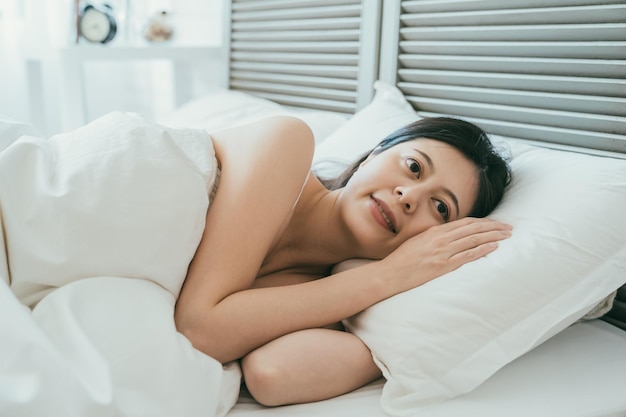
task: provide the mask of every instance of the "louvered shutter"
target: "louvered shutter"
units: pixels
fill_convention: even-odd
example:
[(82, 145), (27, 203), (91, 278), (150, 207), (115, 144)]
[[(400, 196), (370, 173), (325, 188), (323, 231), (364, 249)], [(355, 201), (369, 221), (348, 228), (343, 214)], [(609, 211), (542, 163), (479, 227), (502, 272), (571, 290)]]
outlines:
[(373, 82), (377, 76), (377, 59), (380, 19), (380, 1), (361, 0), (233, 0), (230, 6), (229, 85), (230, 89), (243, 91), (287, 105), (351, 113), (368, 103), (371, 99)]
[(555, 144), (569, 145), (626, 153), (626, 1), (536, 0), (406, 0), (385, 3), (381, 62), (388, 60), (396, 64), (388, 68), (381, 64), (381, 78), (396, 83), (416, 109), (424, 116), (447, 114), (472, 120), (488, 131), (499, 135)]

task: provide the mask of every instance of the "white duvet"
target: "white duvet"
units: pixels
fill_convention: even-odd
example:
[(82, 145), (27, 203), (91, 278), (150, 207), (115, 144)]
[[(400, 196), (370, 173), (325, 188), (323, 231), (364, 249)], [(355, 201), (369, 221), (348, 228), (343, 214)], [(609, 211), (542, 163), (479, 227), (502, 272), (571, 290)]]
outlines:
[(27, 125), (0, 119), (0, 347), (0, 416), (186, 416), (220, 417), (227, 413), (238, 397), (240, 374), (237, 365), (225, 366), (194, 349), (186, 338), (175, 330), (172, 311), (189, 263), (202, 234), (209, 195), (216, 177), (216, 163), (210, 138), (203, 130), (165, 128), (133, 115), (113, 112), (78, 130), (44, 139)]

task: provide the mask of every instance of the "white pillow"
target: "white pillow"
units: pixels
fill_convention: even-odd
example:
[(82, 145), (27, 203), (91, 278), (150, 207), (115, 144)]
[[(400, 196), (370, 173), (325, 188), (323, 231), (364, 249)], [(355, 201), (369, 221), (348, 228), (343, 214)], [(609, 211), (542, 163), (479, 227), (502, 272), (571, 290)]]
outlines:
[(545, 149), (511, 143), (513, 181), (502, 202), (490, 217), (514, 225), (513, 236), (501, 244), (499, 249), (487, 256), (422, 286), (390, 298), (345, 321), (346, 327), (366, 343), (387, 380), (380, 403), (388, 413), (395, 416), (413, 415), (431, 404), (471, 391), (505, 365), (575, 322), (626, 281), (626, 221), (623, 216), (626, 205), (626, 160), (616, 159)]
[(241, 92), (221, 89), (217, 90), (205, 96), (187, 103), (170, 115), (161, 119), (157, 122), (170, 126), (189, 128), (201, 128), (212, 131), (228, 127), (247, 123), (275, 113), (282, 108), (279, 104)]
[(314, 135), (316, 143), (321, 143), (334, 131), (347, 122), (347, 117), (337, 113), (318, 110), (309, 110), (287, 107), (268, 100), (239, 91), (218, 89), (204, 97), (191, 101), (167, 117), (162, 118), (159, 122), (168, 126), (190, 128), (201, 128), (210, 132), (234, 126), (250, 123), (269, 116), (278, 115), (288, 115), (300, 118), (310, 127)]
[(341, 172), (341, 168), (351, 163), (358, 157), (374, 148), (385, 137), (396, 130), (419, 119), (416, 113), (404, 97), (401, 91), (394, 86), (378, 80), (374, 85), (376, 93), (371, 103), (355, 114), (349, 121), (334, 132), (324, 141), (315, 148), (314, 167), (319, 176), (326, 177), (331, 177)]

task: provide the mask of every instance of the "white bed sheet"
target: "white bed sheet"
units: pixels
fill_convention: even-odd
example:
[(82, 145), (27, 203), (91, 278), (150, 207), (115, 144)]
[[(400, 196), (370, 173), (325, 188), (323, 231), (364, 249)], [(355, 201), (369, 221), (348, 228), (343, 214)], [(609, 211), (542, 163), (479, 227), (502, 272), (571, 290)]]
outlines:
[[(417, 411), (411, 416), (438, 417), (476, 416), (485, 417), (626, 417), (626, 332), (603, 321), (595, 320), (574, 325), (508, 365), (472, 392), (449, 401)], [(381, 379), (351, 393), (333, 399), (315, 403), (269, 408), (261, 406), (243, 392), (234, 408), (228, 413), (227, 417), (295, 416), (304, 417), (387, 417), (379, 405), (380, 395), (385, 381)]]

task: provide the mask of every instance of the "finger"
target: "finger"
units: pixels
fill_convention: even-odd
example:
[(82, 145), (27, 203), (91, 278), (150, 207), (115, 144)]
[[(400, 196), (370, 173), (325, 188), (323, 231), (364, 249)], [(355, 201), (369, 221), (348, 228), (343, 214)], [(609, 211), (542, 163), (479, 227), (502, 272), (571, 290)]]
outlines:
[(454, 255), (450, 258), (450, 262), (457, 268), (465, 264), (479, 259), (494, 251), (498, 248), (499, 245), (497, 241), (491, 241), (486, 243), (485, 243), (460, 252)]
[(472, 234), (461, 238), (451, 243), (451, 248), (457, 251), (457, 253), (477, 247), (492, 242), (497, 242), (509, 238), (511, 235), (511, 231), (506, 229), (496, 229), (474, 234)]
[[(505, 232), (511, 233), (512, 228), (511, 226), (494, 220), (481, 218), (467, 218), (441, 226), (448, 226), (437, 229), (433, 228), (430, 232), (434, 235), (433, 238), (453, 242), (464, 239), (468, 237), (494, 231)], [(485, 243), (480, 241), (476, 244)]]
[(511, 230), (512, 226), (497, 220), (489, 218), (481, 218), (465, 217), (467, 218), (460, 219), (454, 222), (451, 222), (448, 224), (457, 223), (459, 224), (455, 227), (462, 228), (474, 228), (472, 227), (479, 228), (485, 227), (487, 228), (492, 227), (500, 229), (507, 229)]
[(450, 243), (445, 249), (448, 253), (448, 259), (457, 267), (465, 263), (479, 258), (496, 249), (498, 245), (498, 242), (511, 236), (510, 230), (494, 230), (487, 232), (471, 235), (459, 240)]
[(466, 234), (477, 233), (492, 229), (506, 229), (511, 230), (512, 226), (493, 219), (485, 218), (479, 218), (468, 217), (450, 222), (439, 226), (435, 226), (435, 228), (440, 228), (441, 231), (460, 231)]

